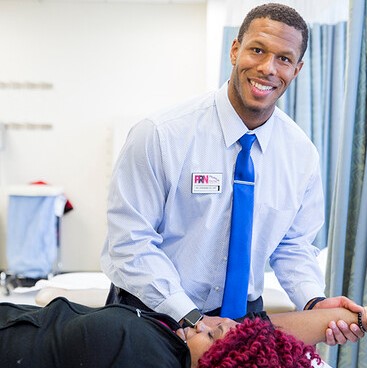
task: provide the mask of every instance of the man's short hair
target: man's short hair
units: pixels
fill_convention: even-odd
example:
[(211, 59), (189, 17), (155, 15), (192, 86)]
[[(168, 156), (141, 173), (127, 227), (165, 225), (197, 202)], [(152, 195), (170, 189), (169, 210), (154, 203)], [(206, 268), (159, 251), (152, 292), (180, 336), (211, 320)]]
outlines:
[(307, 48), (308, 38), (308, 27), (305, 21), (296, 10), (288, 6), (282, 4), (274, 3), (268, 3), (256, 7), (251, 10), (244, 19), (239, 31), (237, 38), (240, 43), (242, 42), (243, 36), (248, 29), (252, 21), (259, 18), (268, 18), (274, 21), (281, 22), (298, 30), (302, 32), (302, 41), (300, 51), (300, 56), (299, 61), (301, 61)]

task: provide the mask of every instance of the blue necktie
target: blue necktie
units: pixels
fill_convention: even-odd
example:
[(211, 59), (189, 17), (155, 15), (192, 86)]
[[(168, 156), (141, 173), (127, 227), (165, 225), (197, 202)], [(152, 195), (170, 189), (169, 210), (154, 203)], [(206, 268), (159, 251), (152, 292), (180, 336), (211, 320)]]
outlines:
[(254, 168), (250, 153), (252, 145), (256, 139), (256, 135), (245, 134), (239, 139), (242, 149), (238, 154), (235, 168), (233, 190), (233, 198), (231, 228), (227, 268), (225, 285), (221, 311), (221, 316), (234, 319), (242, 317), (246, 314), (247, 308), (247, 300), (250, 264), (253, 214), (254, 200)]

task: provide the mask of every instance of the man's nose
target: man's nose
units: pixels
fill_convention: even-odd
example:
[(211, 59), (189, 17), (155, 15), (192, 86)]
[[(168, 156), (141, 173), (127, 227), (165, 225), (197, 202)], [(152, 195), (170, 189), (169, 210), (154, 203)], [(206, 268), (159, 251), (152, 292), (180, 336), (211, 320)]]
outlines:
[(257, 68), (262, 74), (267, 75), (275, 75), (277, 70), (276, 67), (276, 61), (275, 56), (271, 54), (268, 54), (263, 57)]

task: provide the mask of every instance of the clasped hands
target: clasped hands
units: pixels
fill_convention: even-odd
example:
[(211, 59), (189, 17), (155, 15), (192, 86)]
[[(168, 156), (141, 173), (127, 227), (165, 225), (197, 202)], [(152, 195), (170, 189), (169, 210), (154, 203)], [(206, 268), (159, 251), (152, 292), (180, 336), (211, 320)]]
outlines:
[[(347, 341), (356, 342), (361, 338), (364, 337), (364, 333), (357, 324), (353, 323), (349, 325), (343, 320), (336, 321), (330, 321), (328, 327), (329, 327), (326, 331), (326, 344), (332, 346), (339, 344), (345, 344)], [(367, 326), (367, 309), (357, 304), (351, 300), (343, 296), (338, 297), (334, 297), (328, 298), (316, 304), (313, 309), (321, 309), (336, 308), (340, 307), (345, 308), (353, 312), (357, 313), (362, 312), (362, 319), (364, 326)]]

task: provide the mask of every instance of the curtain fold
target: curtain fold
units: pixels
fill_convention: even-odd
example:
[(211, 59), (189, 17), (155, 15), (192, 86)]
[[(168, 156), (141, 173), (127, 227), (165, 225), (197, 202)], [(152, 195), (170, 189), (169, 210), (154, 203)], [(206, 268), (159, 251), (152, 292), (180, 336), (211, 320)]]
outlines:
[(220, 70), (219, 87), (228, 79), (229, 79), (232, 68), (232, 65), (230, 59), (230, 53), (232, 42), (236, 38), (238, 33), (239, 27), (235, 26), (225, 26), (223, 30), (222, 47), (220, 66)]
[[(346, 86), (344, 102), (343, 125), (337, 170), (337, 177), (332, 208), (328, 243), (329, 247), (329, 257), (326, 277), (327, 285), (327, 292), (330, 296), (345, 295), (359, 304), (367, 305), (367, 230), (367, 194), (366, 139), (367, 132), (366, 105), (367, 94), (366, 79), (366, 16), (367, 0), (350, 0), (350, 20), (348, 24), (348, 36)], [(367, 340), (363, 339), (357, 344), (346, 344), (340, 347), (326, 348), (324, 354), (330, 365), (341, 368), (367, 368)]]
[(279, 107), (292, 117), (311, 139), (317, 148), (320, 156), (323, 185), (325, 193), (325, 225), (320, 231), (315, 241), (315, 245), (322, 249), (327, 245), (327, 238), (332, 198), (336, 174), (337, 154), (340, 131), (342, 124), (342, 111), (344, 92), (344, 76), (346, 53), (346, 22), (340, 22), (334, 25), (311, 24), (309, 32), (309, 46), (304, 57), (304, 66), (301, 72), (279, 102)]

